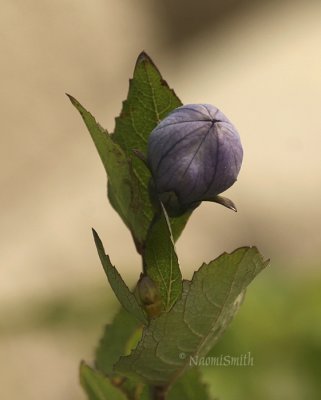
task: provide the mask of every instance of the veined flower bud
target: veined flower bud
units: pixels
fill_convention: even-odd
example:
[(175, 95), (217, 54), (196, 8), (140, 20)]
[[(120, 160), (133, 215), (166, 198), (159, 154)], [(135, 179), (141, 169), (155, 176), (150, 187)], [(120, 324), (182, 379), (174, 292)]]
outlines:
[(160, 122), (150, 135), (148, 143), (148, 164), (152, 174), (157, 193), (165, 198), (169, 192), (174, 192), (181, 207), (186, 209), (204, 200), (210, 200), (230, 187), (236, 180), (242, 163), (243, 151), (238, 132), (224, 114), (214, 106), (207, 104), (189, 104), (176, 109)]

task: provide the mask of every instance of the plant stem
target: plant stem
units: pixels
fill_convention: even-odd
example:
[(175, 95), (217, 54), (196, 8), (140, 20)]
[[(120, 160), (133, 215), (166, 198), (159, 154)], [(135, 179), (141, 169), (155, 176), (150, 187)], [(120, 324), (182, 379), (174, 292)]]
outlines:
[(152, 387), (152, 399), (155, 400), (165, 400), (166, 398), (167, 388), (164, 386), (156, 386)]

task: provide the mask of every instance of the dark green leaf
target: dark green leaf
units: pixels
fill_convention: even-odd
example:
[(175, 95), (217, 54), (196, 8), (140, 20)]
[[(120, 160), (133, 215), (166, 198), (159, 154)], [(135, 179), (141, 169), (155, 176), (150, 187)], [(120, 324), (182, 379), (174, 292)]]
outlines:
[(129, 354), (131, 349), (134, 348), (142, 333), (142, 325), (133, 315), (128, 313), (124, 308), (121, 308), (113, 319), (112, 323), (107, 325), (103, 335), (96, 350), (95, 359), (95, 367), (106, 375), (111, 375), (114, 373), (113, 368), (114, 365), (119, 359), (123, 355)]
[[(185, 361), (180, 359), (179, 355), (186, 347), (179, 344), (183, 341), (190, 340), (191, 333), (185, 325), (183, 319), (184, 308), (189, 288), (189, 282), (184, 282), (182, 297), (168, 313), (164, 313), (156, 319), (151, 320), (150, 324), (143, 332), (142, 340), (129, 356), (121, 358), (115, 366), (115, 370), (122, 374), (126, 375), (133, 378), (138, 377), (153, 385), (165, 385), (171, 383), (185, 366)], [(188, 350), (196, 347), (197, 341), (188, 346)], [(171, 354), (166, 354), (172, 351), (172, 346), (176, 350)]]
[(71, 102), (74, 106), (79, 112), (89, 132), (98, 152), (107, 173), (109, 173), (111, 167), (109, 157), (109, 153), (113, 153), (116, 149), (116, 152), (120, 152), (120, 151), (115, 144), (111, 139), (107, 131), (100, 126), (96, 121), (94, 117), (71, 95), (67, 94)]
[[(128, 157), (132, 157), (134, 151), (138, 152), (141, 156), (146, 158), (148, 137), (157, 124), (173, 110), (182, 105), (175, 93), (168, 85), (153, 62), (146, 53), (142, 52), (138, 58), (136, 64), (133, 77), (130, 81), (129, 91), (127, 98), (123, 103), (123, 107), (120, 115), (116, 120), (116, 124), (114, 133), (112, 137), (115, 142), (120, 145)], [(151, 176), (149, 171), (141, 160), (134, 156), (132, 162), (134, 174), (139, 183), (142, 202), (140, 212), (144, 214), (145, 218), (151, 223), (154, 216), (153, 208), (150, 201), (148, 187)], [(189, 215), (188, 213), (179, 218), (171, 218), (171, 224), (175, 224), (175, 229), (173, 228), (174, 240), (178, 238), (187, 221)]]
[(172, 231), (174, 242), (176, 242), (186, 225), (190, 216), (192, 213), (192, 211), (189, 211), (180, 216), (173, 218), (170, 217), (169, 219)]
[(108, 193), (111, 204), (119, 214), (132, 233), (136, 243), (143, 243), (150, 222), (150, 218), (146, 218), (144, 214), (140, 212), (143, 207), (141, 203), (141, 195), (139, 192), (140, 188), (132, 170), (131, 163), (122, 149), (119, 145), (113, 141), (107, 131), (103, 129), (91, 114), (75, 99), (72, 96), (68, 95), (72, 103), (80, 113), (88, 129), (102, 161), (108, 176)]
[(124, 393), (123, 393), (111, 383), (109, 379), (99, 372), (86, 365), (83, 361), (80, 366), (80, 381), (82, 386), (87, 394), (89, 400), (127, 400), (127, 398)]
[(146, 242), (146, 248), (144, 254), (144, 261), (146, 265), (146, 273), (156, 284), (158, 286), (163, 306), (165, 312), (169, 311), (180, 296), (182, 291), (182, 278), (178, 262), (177, 256), (175, 252), (170, 226), (167, 217), (166, 212), (162, 206), (161, 212), (156, 218), (148, 234)]
[(95, 367), (101, 372), (111, 378), (113, 382), (117, 382), (117, 386), (127, 395), (129, 399), (149, 399), (146, 395), (146, 389), (144, 384), (116, 374), (114, 371), (114, 365), (122, 355), (128, 355), (133, 348), (135, 348), (142, 335), (142, 326), (137, 319), (123, 308), (121, 308), (114, 318), (111, 324), (107, 325), (102, 338), (96, 350)]
[(105, 253), (103, 245), (98, 235), (94, 229), (93, 231), (94, 239), (100, 259), (109, 282), (116, 296), (122, 305), (128, 312), (132, 314), (140, 321), (145, 324), (147, 324), (147, 319), (145, 314), (143, 310), (140, 306), (135, 296), (129, 289), (123, 281), (121, 276), (116, 269), (111, 263), (109, 257)]
[[(121, 115), (116, 120), (115, 132), (111, 135), (97, 123), (95, 119), (76, 99), (68, 95), (72, 103), (80, 113), (91, 135), (108, 175), (108, 195), (111, 203), (132, 233), (138, 252), (141, 253), (150, 224), (154, 217), (154, 210), (150, 200), (148, 184), (151, 177), (148, 167), (136, 156), (133, 157), (133, 149), (142, 155), (142, 157), (146, 156), (148, 138), (151, 132), (162, 119), (171, 111), (182, 104), (172, 89), (170, 89), (151, 59), (145, 53), (141, 53), (136, 62), (133, 79), (131, 79), (127, 100), (123, 104)], [(170, 218), (174, 240), (178, 239), (191, 213), (187, 213), (177, 218)]]
[(224, 254), (208, 264), (203, 264), (201, 268), (194, 274), (192, 282), (184, 282), (182, 296), (168, 313), (164, 313), (158, 318), (151, 321), (149, 326), (144, 329), (142, 339), (136, 348), (129, 356), (121, 358), (115, 367), (119, 372), (129, 376), (137, 376), (149, 383), (155, 385), (168, 385), (175, 381), (185, 369), (192, 365), (192, 358), (204, 356), (216, 342), (231, 320), (238, 309), (245, 289), (255, 276), (268, 264), (259, 253), (256, 248), (248, 248), (244, 247), (237, 250), (230, 254)]
[(256, 247), (243, 247), (234, 251), (230, 254), (224, 253), (216, 259), (207, 264), (203, 264), (199, 270), (194, 273), (185, 307), (184, 319), (195, 335), (202, 335), (204, 340), (199, 344), (197, 352), (191, 355), (205, 356), (221, 336), (238, 310), (240, 305), (243, 300), (245, 291), (247, 287), (257, 274), (268, 265), (268, 261), (264, 261)]

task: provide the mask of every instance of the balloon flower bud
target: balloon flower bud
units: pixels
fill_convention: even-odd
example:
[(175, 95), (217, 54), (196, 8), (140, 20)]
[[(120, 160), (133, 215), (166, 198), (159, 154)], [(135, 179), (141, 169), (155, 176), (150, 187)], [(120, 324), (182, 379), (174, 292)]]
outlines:
[(242, 163), (243, 153), (239, 135), (236, 129), (223, 113), (214, 106), (207, 104), (189, 104), (176, 109), (163, 119), (151, 133), (148, 143), (148, 164), (152, 174), (156, 191), (165, 205), (171, 198), (168, 193), (174, 194), (181, 208), (186, 209), (194, 207), (204, 200), (215, 200), (216, 196), (230, 187), (236, 180)]

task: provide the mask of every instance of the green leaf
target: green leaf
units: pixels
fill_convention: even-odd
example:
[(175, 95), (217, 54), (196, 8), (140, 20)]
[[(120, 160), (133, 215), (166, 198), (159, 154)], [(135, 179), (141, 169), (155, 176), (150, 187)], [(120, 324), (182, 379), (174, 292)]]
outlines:
[(115, 316), (111, 324), (108, 324), (105, 329), (102, 337), (96, 350), (95, 357), (95, 367), (106, 375), (113, 375), (114, 373), (113, 367), (122, 355), (129, 354), (131, 350), (135, 347), (138, 341), (137, 334), (141, 338), (142, 330), (142, 326), (135, 316), (129, 313), (122, 307)]
[(113, 153), (114, 151), (118, 152), (117, 146), (111, 139), (107, 131), (103, 128), (100, 125), (90, 113), (71, 95), (67, 94), (67, 95), (71, 102), (74, 106), (79, 112), (88, 130), (95, 145), (99, 155), (108, 175), (111, 166), (110, 164), (109, 153)]
[(87, 394), (89, 400), (127, 400), (127, 398), (124, 393), (123, 393), (110, 382), (104, 375), (88, 366), (83, 361), (80, 366), (80, 382), (82, 386)]
[(131, 232), (135, 240), (136, 244), (143, 243), (150, 221), (143, 214), (139, 212), (143, 207), (141, 203), (141, 195), (139, 192), (140, 188), (134, 175), (130, 162), (125, 153), (119, 145), (113, 141), (107, 131), (100, 126), (92, 115), (72, 96), (68, 95), (69, 98), (82, 117), (85, 123), (94, 143), (102, 161), (108, 176), (108, 195), (111, 203), (114, 208), (119, 214)]
[[(159, 71), (147, 54), (142, 52), (137, 60), (133, 77), (130, 81), (130, 85), (127, 99), (123, 104), (123, 108), (120, 115), (116, 120), (115, 132), (111, 135), (97, 123), (95, 119), (76, 99), (69, 95), (68, 96), (72, 103), (80, 113), (89, 131), (108, 175), (108, 195), (110, 202), (131, 232), (138, 252), (141, 253), (144, 246), (147, 233), (154, 218), (154, 209), (150, 199), (149, 191), (150, 171), (138, 157), (134, 156), (133, 150), (137, 150), (142, 154), (146, 155), (148, 138), (151, 132), (162, 119), (170, 112), (182, 104), (174, 92), (163, 79)], [(191, 213), (189, 212), (177, 218), (170, 218), (174, 240), (176, 241), (184, 228)]]
[[(119, 144), (129, 158), (133, 156), (133, 150), (137, 150), (142, 154), (146, 156), (148, 138), (150, 134), (160, 121), (176, 108), (182, 105), (180, 100), (162, 77), (159, 71), (153, 62), (147, 54), (143, 52), (138, 57), (134, 71), (133, 77), (130, 81), (129, 90), (127, 98), (123, 103), (123, 107), (120, 115), (116, 120), (115, 132), (111, 136), (116, 143)], [(142, 200), (142, 206), (140, 211), (151, 224), (154, 217), (154, 212), (150, 200), (148, 187), (151, 176), (150, 172), (143, 162), (136, 157), (133, 157), (132, 163), (134, 175), (139, 183)], [(177, 240), (185, 225), (190, 214), (188, 213), (178, 219), (173, 217), (170, 224), (175, 224), (175, 229), (173, 229), (174, 239)]]
[(105, 253), (103, 245), (98, 235), (94, 229), (93, 234), (98, 253), (103, 267), (106, 274), (109, 282), (116, 296), (122, 305), (127, 311), (135, 316), (138, 320), (144, 324), (147, 324), (147, 319), (145, 314), (143, 310), (140, 306), (135, 296), (129, 289), (123, 281), (121, 276), (116, 269), (111, 263), (109, 257)]
[(146, 392), (144, 383), (131, 380), (123, 376), (117, 375), (114, 371), (114, 365), (122, 355), (126, 355), (130, 354), (131, 350), (135, 348), (142, 335), (142, 326), (137, 319), (123, 308), (121, 308), (115, 316), (111, 324), (108, 324), (105, 329), (102, 337), (96, 350), (95, 359), (95, 365), (96, 369), (111, 378), (112, 378), (112, 382), (117, 383), (117, 387), (131, 399), (140, 399), (144, 398), (149, 399), (141, 394)]
[(155, 282), (158, 287), (165, 312), (170, 310), (180, 296), (182, 291), (182, 277), (174, 247), (172, 235), (165, 209), (162, 206), (160, 214), (156, 218), (148, 234), (146, 242), (146, 248), (144, 254), (144, 259), (147, 275)]
[(201, 375), (198, 368), (194, 368), (187, 371), (171, 388), (167, 396), (167, 400), (182, 400), (180, 399), (189, 400), (201, 399), (204, 400), (211, 400), (207, 387), (201, 380)]
[(179, 237), (188, 221), (189, 218), (193, 211), (188, 211), (182, 215), (174, 218), (175, 217), (169, 217), (173, 238), (175, 243)]
[[(173, 376), (180, 371), (182, 371), (185, 364), (179, 357), (179, 351), (180, 342), (190, 338), (191, 334), (184, 325), (183, 316), (185, 303), (189, 288), (189, 282), (184, 282), (183, 288), (182, 297), (168, 313), (164, 313), (156, 319), (151, 320), (150, 324), (143, 332), (142, 340), (129, 356), (121, 357), (114, 367), (116, 371), (129, 377), (142, 379), (148, 383), (156, 386), (169, 384), (173, 380)], [(175, 347), (174, 353), (167, 355), (168, 350)], [(196, 343), (189, 346), (189, 348), (196, 347)], [(174, 342), (171, 345), (170, 341)]]
[(230, 254), (224, 253), (215, 260), (207, 264), (203, 264), (199, 270), (194, 273), (186, 303), (186, 307), (184, 317), (185, 321), (192, 330), (197, 336), (201, 335), (203, 339), (199, 345), (196, 355), (206, 355), (223, 333), (233, 317), (238, 310), (244, 296), (245, 289), (258, 273), (267, 266), (267, 262), (264, 262), (262, 257), (256, 248), (243, 247), (234, 251)]
[(204, 264), (193, 276), (192, 282), (184, 282), (182, 296), (168, 313), (164, 313), (158, 318), (151, 321), (149, 326), (144, 329), (142, 339), (130, 355), (119, 360), (115, 367), (117, 371), (126, 375), (140, 378), (153, 385), (171, 385), (185, 370), (193, 365), (192, 361), (196, 357), (204, 356), (220, 337), (237, 311), (246, 288), (255, 276), (269, 264), (262, 257), (256, 248), (243, 247), (230, 254), (224, 254), (208, 264)]

